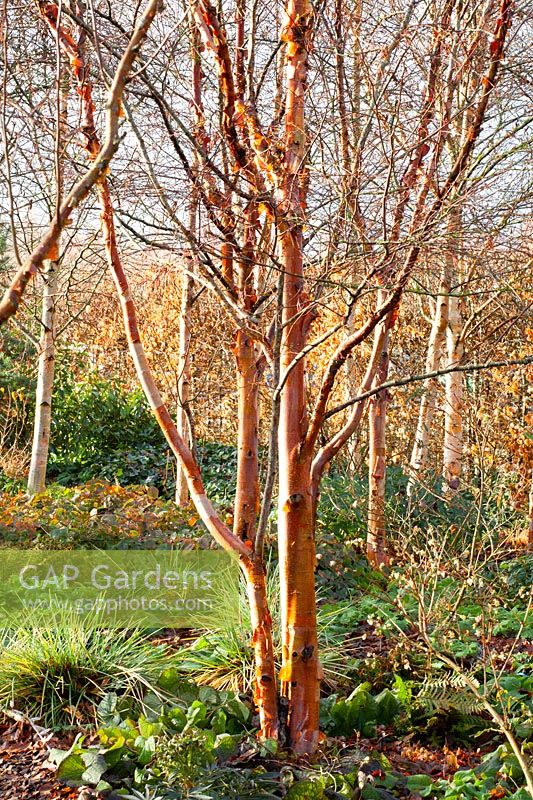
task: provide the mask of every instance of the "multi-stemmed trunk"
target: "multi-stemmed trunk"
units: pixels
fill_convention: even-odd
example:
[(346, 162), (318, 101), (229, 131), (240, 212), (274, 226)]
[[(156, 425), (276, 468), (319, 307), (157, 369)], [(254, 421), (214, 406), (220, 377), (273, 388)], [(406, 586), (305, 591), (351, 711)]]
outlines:
[(234, 533), (244, 542), (254, 543), (255, 538), (255, 527), (259, 504), (258, 422), (259, 371), (257, 361), (258, 357), (253, 342), (245, 332), (237, 331), (234, 349), (237, 367), (238, 415), (237, 471), (236, 492), (234, 511)]
[[(260, 505), (258, 437), (259, 425), (259, 387), (261, 376), (261, 354), (252, 338), (246, 331), (239, 329), (235, 335), (234, 353), (236, 365), (238, 408), (238, 431), (236, 492), (234, 508), (234, 533), (244, 542), (249, 542), (252, 547), (255, 543), (256, 520)], [(250, 204), (246, 209), (244, 215), (244, 245), (238, 261), (237, 280), (239, 297), (242, 308), (248, 313), (252, 311), (254, 293), (255, 235), (257, 216), (254, 204)]]
[[(185, 442), (192, 443), (190, 408), (191, 373), (190, 362), (191, 330), (191, 321), (194, 292), (194, 282), (192, 274), (195, 270), (196, 252), (191, 244), (198, 236), (199, 193), (196, 186), (192, 186), (188, 209), (189, 217), (189, 246), (186, 251), (181, 277), (181, 294), (179, 328), (179, 351), (177, 388), (178, 400), (176, 419), (178, 432)], [(192, 4), (189, 8), (191, 44), (193, 114), (196, 137), (203, 147), (207, 147), (202, 91), (201, 39), (195, 22)], [(178, 458), (176, 464), (176, 477), (175, 500), (180, 507), (186, 507), (190, 501), (186, 474)], [(193, 154), (193, 174), (197, 177), (201, 170), (202, 160), (196, 150)]]
[[(278, 715), (275, 664), (272, 636), (272, 621), (268, 607), (265, 570), (262, 555), (254, 553), (255, 517), (259, 500), (257, 474), (257, 418), (252, 426), (247, 425), (242, 428), (243, 441), (250, 445), (249, 434), (255, 436), (255, 479), (245, 485), (241, 479), (242, 490), (254, 496), (253, 502), (237, 504), (251, 522), (248, 536), (235, 536), (219, 517), (206, 495), (198, 466), (192, 453), (163, 402), (146, 357), (139, 331), (136, 308), (121, 259), (115, 230), (113, 206), (108, 182), (105, 175), (97, 184), (103, 242), (107, 260), (119, 297), (128, 344), (137, 375), (151, 409), (183, 471), (191, 498), (207, 529), (221, 546), (238, 556), (241, 569), (245, 577), (251, 613), (256, 672), (256, 697), (261, 725), (261, 737), (266, 738), (278, 738)], [(100, 144), (94, 121), (94, 103), (92, 97), (92, 87), (88, 79), (82, 48), (68, 33), (56, 27), (56, 21), (54, 15), (47, 20), (70, 59), (73, 73), (82, 97), (83, 143), (90, 159), (96, 159), (100, 151)], [(257, 393), (257, 375), (250, 381), (250, 371), (245, 369), (241, 395), (242, 401), (250, 401), (249, 389)], [(245, 354), (253, 353), (250, 340), (240, 340)], [(249, 465), (251, 460), (241, 459), (241, 463)], [(250, 410), (257, 409), (257, 402)]]
[(260, 723), (260, 739), (278, 739), (279, 733), (278, 702), (275, 659), (272, 634), (272, 619), (269, 608), (268, 602), (265, 565), (262, 558), (252, 555), (250, 559), (242, 563), (242, 568), (245, 576), (252, 628), (252, 643), (254, 650), (255, 680), (254, 699), (259, 713)]
[[(308, 329), (312, 316), (304, 287), (303, 246), (307, 184), (306, 159), (308, 155), (304, 113), (308, 53), (314, 11), (309, 0), (289, 0), (283, 33), (285, 66), (284, 144), (274, 157), (258, 132), (249, 138), (258, 170), (273, 174), (275, 204), (270, 205), (279, 245), (280, 289), (284, 290), (281, 315), (280, 381), (275, 393), (279, 401), (278, 449), (279, 469), (278, 543), (279, 547), (282, 641), (281, 693), (287, 702), (287, 744), (297, 753), (314, 753), (319, 738), (319, 701), (321, 672), (317, 643), (314, 537), (318, 488), (322, 469), (338, 448), (333, 439), (312, 458), (335, 379), (351, 351), (376, 329), (376, 362), (366, 373), (363, 384), (373, 381), (377, 369), (376, 386), (381, 386), (388, 373), (388, 337), (402, 292), (419, 253), (419, 244), (411, 249), (389, 304), (338, 347), (326, 369), (310, 423), (307, 419), (305, 361)], [(264, 736), (278, 734), (274, 661), (262, 552), (255, 538), (255, 518), (257, 511), (257, 381), (260, 362), (255, 347), (267, 340), (258, 329), (254, 335), (255, 314), (247, 313), (236, 339), (240, 411), (238, 488), (233, 532), (221, 519), (206, 496), (198, 466), (163, 401), (155, 383), (142, 346), (135, 308), (117, 246), (108, 181), (103, 174), (97, 186), (106, 254), (118, 292), (130, 351), (139, 379), (154, 414), (185, 473), (191, 497), (204, 524), (218, 543), (238, 556), (246, 579), (253, 626), (257, 681), (256, 693)], [(200, 21), (220, 62), (221, 94), (225, 96), (225, 109), (221, 116), (223, 131), (238, 169), (250, 168), (249, 151), (239, 140), (234, 119), (245, 125), (247, 109), (236, 107), (226, 37), (216, 18), (216, 11), (207, 0), (201, 4)], [(491, 63), (469, 137), (460, 152), (440, 196), (423, 219), (428, 229), (456, 181), (463, 173), (479, 130), (503, 51), (510, 0), (501, 0), (502, 12), (491, 47)], [(80, 83), (84, 112), (81, 130), (90, 159), (98, 159), (100, 147), (94, 126), (92, 98), (82, 57), (74, 40), (53, 26), (59, 12), (47, 19), (68, 53), (75, 77)], [(381, 389), (372, 405), (372, 459), (383, 457), (382, 475), (370, 465), (380, 483), (382, 531), (383, 522), (385, 452), (384, 447), (387, 395)], [(418, 144), (403, 183), (407, 189), (416, 178), (425, 152), (435, 92), (433, 79)], [(225, 240), (221, 276), (232, 306), (235, 302), (232, 253), (241, 258), (242, 250), (233, 246)], [(26, 286), (17, 277), (0, 317), (4, 319)], [(347, 437), (358, 420), (363, 405), (358, 404), (344, 430)], [(421, 208), (432, 177), (428, 171), (416, 205)], [(272, 179), (264, 173), (255, 190)], [(403, 192), (402, 208), (407, 205), (409, 192)], [(381, 560), (378, 541), (373, 549)], [(392, 242), (398, 239), (398, 231), (393, 231)], [(257, 310), (245, 304), (245, 311)]]
[(234, 534), (250, 551), (250, 560), (243, 565), (252, 626), (252, 641), (255, 657), (255, 686), (254, 699), (259, 712), (261, 727), (261, 738), (277, 740), (279, 731), (275, 658), (272, 635), (272, 620), (268, 603), (265, 565), (261, 546), (256, 548), (256, 521), (260, 501), (259, 486), (258, 436), (259, 414), (258, 400), (260, 371), (257, 352), (253, 342), (245, 332), (238, 330), (234, 349), (237, 367), (238, 399), (238, 436), (237, 481), (234, 508)]

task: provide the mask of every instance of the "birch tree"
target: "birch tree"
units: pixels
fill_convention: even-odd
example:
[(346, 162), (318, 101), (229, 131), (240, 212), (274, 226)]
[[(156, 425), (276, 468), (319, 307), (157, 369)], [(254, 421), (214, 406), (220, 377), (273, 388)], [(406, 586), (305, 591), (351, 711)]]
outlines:
[[(56, 321), (56, 309), (59, 287), (58, 273), (61, 263), (59, 259), (60, 239), (57, 244), (57, 258), (46, 259), (43, 274), (43, 286), (41, 322), (42, 330), (39, 342), (39, 349), (33, 443), (27, 489), (30, 495), (39, 493), (45, 490), (52, 415), (52, 398), (54, 382), (57, 326)], [(55, 169), (56, 195), (56, 211), (60, 204), (63, 188), (63, 150), (66, 146), (67, 126), (68, 80), (62, 79), (62, 65), (60, 51), (58, 49), (57, 62), (57, 127)]]
[[(80, 138), (91, 166), (65, 198), (47, 234), (14, 280), (0, 308), (0, 322), (17, 310), (27, 283), (41, 266), (75, 207), (94, 189), (100, 209), (102, 241), (117, 293), (132, 362), (153, 413), (181, 467), (198, 514), (217, 544), (238, 556), (250, 600), (256, 672), (256, 699), (263, 737), (283, 740), (297, 753), (314, 753), (319, 742), (319, 704), (322, 673), (317, 636), (315, 580), (315, 534), (321, 479), (328, 465), (359, 427), (368, 397), (358, 401), (333, 429), (328, 421), (340, 413), (333, 400), (349, 357), (363, 362), (358, 395), (373, 387), (379, 397), (372, 405), (373, 448), (371, 480), (375, 536), (368, 549), (371, 560), (382, 559), (386, 388), (391, 337), (397, 326), (400, 303), (428, 239), (438, 235), (468, 170), (497, 81), (511, 20), (511, 0), (489, 5), (490, 43), (481, 42), (476, 25), (452, 26), (455, 0), (439, 2), (426, 29), (426, 11), (410, 3), (392, 32), (386, 28), (375, 38), (379, 57), (372, 65), (364, 120), (345, 130), (342, 166), (328, 153), (335, 149), (337, 116), (322, 112), (321, 101), (346, 80), (350, 97), (350, 73), (333, 58), (331, 72), (321, 47), (340, 38), (328, 26), (327, 7), (314, 6), (307, 0), (288, 0), (281, 10), (239, 0), (234, 7), (216, 7), (208, 0), (193, 2), (194, 23), (205, 49), (196, 48), (192, 68), (182, 69), (184, 26), (190, 26), (189, 14), (177, 19), (173, 8), (160, 17), (160, 44), (140, 59), (126, 99), (140, 133), (142, 162), (151, 186), (150, 214), (128, 197), (126, 188), (106, 174), (116, 147), (126, 78), (157, 8), (149, 2), (130, 40), (110, 88), (106, 134), (101, 144), (98, 129), (98, 93), (88, 62), (93, 55), (105, 80), (129, 29), (127, 8), (115, 17), (97, 8), (90, 25), (79, 5), (60, 16), (57, 3), (39, 3), (40, 16), (67, 56), (84, 112)], [(125, 219), (130, 212), (128, 224), (140, 241), (172, 249), (161, 233), (148, 236), (146, 218), (160, 215), (171, 238), (188, 247), (195, 262), (195, 282), (213, 294), (232, 323), (238, 403), (238, 470), (232, 527), (208, 498), (195, 455), (170, 413), (144, 349), (141, 327), (115, 222)], [(484, 67), (480, 87), (469, 100), (472, 108), (467, 134), (453, 159), (443, 161), (451, 117), (456, 112), (454, 89), (472, 50), (478, 50)], [(271, 616), (266, 593), (265, 534), (278, 472), (277, 525), (281, 611), (281, 670), (276, 674)], [(259, 484), (258, 431), (260, 425), (259, 386), (271, 388), (267, 468), (262, 495)], [(194, 190), (205, 222), (195, 229), (179, 210), (178, 180), (190, 197)], [(195, 124), (187, 125), (182, 90), (186, 80), (188, 97), (197, 58), (202, 66), (191, 85), (202, 88), (202, 103), (193, 102)], [(337, 323), (318, 331), (322, 308), (340, 292), (343, 298)], [(362, 23), (343, 27), (362, 42), (376, 23), (358, 3)], [(157, 146), (148, 147), (149, 131), (138, 123), (140, 114), (157, 127)], [(407, 88), (414, 93), (401, 124), (397, 120)], [(319, 371), (313, 358), (324, 344), (328, 348)], [(354, 282), (354, 258), (361, 255), (363, 267)], [(370, 360), (361, 358), (363, 344), (372, 342)], [(370, 179), (379, 182), (378, 195), (368, 189)], [(360, 97), (361, 76), (353, 96)], [(356, 74), (364, 71), (359, 58)]]

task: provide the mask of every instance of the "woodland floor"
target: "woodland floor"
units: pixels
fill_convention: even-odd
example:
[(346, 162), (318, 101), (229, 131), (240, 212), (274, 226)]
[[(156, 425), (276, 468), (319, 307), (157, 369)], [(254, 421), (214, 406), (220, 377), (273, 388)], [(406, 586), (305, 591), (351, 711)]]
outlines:
[[(30, 501), (23, 495), (1, 495), (0, 547), (26, 547), (29, 540), (35, 548), (53, 549), (127, 547), (132, 549), (173, 546), (177, 541), (188, 547), (210, 547), (196, 514), (182, 511), (143, 486), (125, 488), (100, 481), (72, 488), (54, 487), (52, 491)], [(392, 602), (392, 589), (380, 576), (368, 577), (361, 565), (362, 558), (343, 545), (353, 525), (351, 499), (344, 518), (339, 508), (326, 506), (321, 520), (320, 563), (317, 578), (328, 606), (340, 608), (337, 620), (342, 658), (354, 664), (349, 679), (356, 683), (369, 680), (374, 694), (383, 686), (382, 675), (392, 676), (398, 659), (411, 648), (416, 655), (417, 628), (411, 626), (414, 617), (396, 618), (402, 625), (402, 637), (394, 637), (383, 621), (396, 612)], [(332, 735), (320, 756), (318, 768), (335, 769), (341, 762), (376, 778), (385, 778), (383, 770), (401, 778), (389, 792), (390, 785), (376, 780), (382, 800), (421, 798), (409, 793), (403, 776), (427, 776), (437, 783), (440, 778), (449, 781), (455, 773), (476, 767), (501, 741), (489, 727), (476, 739), (469, 733), (455, 739), (445, 714), (431, 731), (421, 728), (417, 718), (402, 727), (377, 725), (375, 738), (365, 738), (357, 733), (346, 738)], [(456, 657), (467, 670), (483, 664), (511, 676), (517, 671), (529, 674), (533, 657), (532, 625), (521, 627), (526, 601), (520, 592), (531, 584), (531, 565), (524, 560), (525, 550), (507, 540), (497, 556), (505, 563), (498, 574), (502, 586), (501, 605), (494, 612), (500, 630), (484, 629), (478, 633), (475, 621), (483, 600), (474, 589), (465, 599), (466, 626), (458, 628), (457, 643), (471, 648)], [(53, 736), (24, 722), (0, 721), (0, 800), (95, 800), (102, 796), (87, 788), (69, 788), (55, 780), (56, 767), (49, 761), (49, 748), (68, 749), (76, 734)], [(279, 775), (287, 762), (272, 756), (261, 756), (244, 737), (241, 751), (223, 763), (238, 770), (259, 766)], [(167, 629), (152, 637), (153, 644), (166, 644), (171, 651), (178, 651), (197, 638), (199, 631)], [(485, 792), (474, 796), (483, 800), (497, 800), (511, 795), (496, 778)], [(405, 677), (420, 684), (425, 677), (424, 668), (413, 658)], [(348, 582), (359, 587), (353, 597), (335, 593)], [(99, 747), (98, 735), (88, 733), (83, 747)], [(290, 768), (297, 766), (303, 774), (310, 765), (289, 760)], [(382, 602), (385, 609), (377, 622), (374, 618)], [(462, 578), (450, 571), (453, 586)], [(506, 562), (517, 567), (506, 570)], [(340, 489), (335, 496), (344, 496)]]
[[(55, 766), (48, 761), (48, 750), (53, 747), (64, 748), (70, 746), (72, 739), (53, 737), (45, 733), (40, 736), (32, 727), (21, 721), (0, 725), (0, 800), (97, 800), (100, 796), (89, 788), (69, 788), (54, 779)], [(404, 775), (426, 774), (433, 779), (450, 779), (456, 771), (475, 767), (493, 747), (437, 747), (417, 742), (413, 733), (398, 739), (389, 728), (381, 726), (378, 737), (373, 739), (357, 737), (345, 741), (343, 750), (339, 751), (339, 758), (350, 758), (350, 754), (368, 754), (371, 758), (365, 765), (365, 770), (374, 777), (383, 776), (383, 768), (378, 760), (372, 760), (372, 753), (384, 755), (389, 761), (393, 770)], [(354, 633), (351, 641), (354, 654), (379, 656), (387, 651), (387, 640), (372, 633), (368, 625), (362, 624)], [(533, 655), (533, 641), (524, 640), (517, 645), (515, 638), (497, 637), (491, 643), (492, 654), (497, 658), (507, 658), (511, 649)], [(153, 642), (163, 642), (176, 647), (182, 646), (191, 636), (193, 632), (168, 629)], [(235, 758), (235, 766), (253, 766), (258, 756), (244, 753)], [(266, 766), (275, 768), (281, 766), (273, 758)], [(404, 798), (410, 798), (414, 795), (406, 793)], [(490, 795), (495, 800), (499, 795)]]
[[(27, 724), (16, 722), (9, 725), (0, 725), (0, 791), (2, 800), (91, 800), (98, 797), (90, 788), (72, 789), (57, 782), (53, 776), (55, 767), (47, 761), (48, 747), (67, 747), (70, 742), (56, 738), (43, 741)], [(411, 737), (393, 741), (384, 731), (378, 739), (359, 739), (355, 742), (346, 741), (346, 755), (356, 747), (358, 752), (371, 753), (377, 751), (386, 755), (395, 770), (406, 775), (425, 773), (434, 778), (448, 778), (458, 770), (477, 765), (487, 750), (478, 749), (471, 751), (460, 748), (453, 749), (421, 746), (413, 742)], [(383, 772), (379, 762), (370, 760), (365, 767), (375, 776)], [(253, 759), (247, 759), (244, 754), (238, 757), (241, 766), (250, 766)]]
[(70, 800), (81, 798), (88, 800), (91, 795), (85, 790), (71, 789), (57, 782), (54, 777), (56, 767), (47, 761), (48, 748), (63, 744), (56, 740), (43, 741), (30, 726), (20, 722), (10, 724), (0, 725), (0, 795), (3, 800)]

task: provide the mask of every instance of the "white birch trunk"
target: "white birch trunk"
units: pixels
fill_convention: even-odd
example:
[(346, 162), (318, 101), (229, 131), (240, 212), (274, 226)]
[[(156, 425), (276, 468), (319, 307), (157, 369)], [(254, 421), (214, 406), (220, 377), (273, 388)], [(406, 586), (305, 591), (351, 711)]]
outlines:
[[(436, 406), (436, 391), (439, 384), (434, 380), (424, 381), (423, 392), (420, 404), (417, 426), (410, 462), (410, 473), (407, 490), (408, 496), (411, 497), (416, 485), (427, 465), (429, 437)], [(446, 330), (448, 324), (449, 302), (449, 295), (451, 283), (451, 276), (449, 265), (445, 265), (439, 286), (439, 291), (429, 341), (425, 367), (426, 374), (438, 369), (444, 346)]]
[[(52, 399), (55, 369), (56, 309), (58, 289), (58, 276), (60, 264), (58, 260), (49, 260), (45, 262), (41, 319), (42, 330), (40, 335), (34, 428), (27, 491), (31, 496), (45, 491), (50, 438), (52, 413)], [(65, 143), (68, 123), (67, 110), (69, 83), (68, 77), (65, 73), (60, 82), (59, 89), (58, 128), (56, 142), (56, 204), (59, 208), (63, 187), (63, 155), (61, 151)], [(60, 239), (57, 244), (59, 256)]]
[(31, 460), (28, 481), (28, 494), (33, 495), (44, 491), (45, 487), (50, 438), (52, 398), (55, 367), (55, 337), (56, 331), (55, 320), (59, 263), (55, 261), (47, 261), (44, 276), (43, 300), (41, 321), (42, 329), (39, 346), (38, 375), (36, 395), (36, 403)]
[[(448, 494), (453, 493), (459, 488), (463, 457), (463, 374), (459, 372), (451, 372), (446, 375), (445, 392), (445, 428), (443, 462), (444, 492)], [(463, 341), (461, 337), (462, 327), (461, 298), (455, 295), (450, 296), (448, 325), (446, 333), (447, 355), (447, 367), (458, 365), (462, 362), (464, 351)]]

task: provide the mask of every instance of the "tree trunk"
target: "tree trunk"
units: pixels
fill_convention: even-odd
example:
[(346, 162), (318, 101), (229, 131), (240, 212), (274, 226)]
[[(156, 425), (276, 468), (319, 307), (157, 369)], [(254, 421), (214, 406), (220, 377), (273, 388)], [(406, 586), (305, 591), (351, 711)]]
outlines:
[[(370, 563), (378, 568), (389, 563), (389, 558), (387, 553), (385, 504), (386, 492), (386, 430), (387, 408), (391, 396), (386, 388), (371, 398), (369, 409), (369, 496), (368, 513), (367, 556)], [(374, 388), (387, 381), (389, 366), (389, 346), (391, 321), (389, 314), (379, 327), (385, 326), (385, 334), (378, 368), (374, 381)], [(378, 330), (376, 336), (380, 335)]]
[(255, 685), (254, 700), (259, 712), (261, 729), (259, 736), (263, 739), (278, 739), (279, 732), (277, 687), (276, 682), (276, 672), (272, 633), (272, 619), (268, 605), (266, 574), (263, 559), (259, 557), (253, 557), (242, 567), (246, 578), (247, 594), (249, 602), (253, 635), (252, 642), (254, 649), (255, 673)]
[[(451, 372), (446, 375), (445, 394), (445, 432), (443, 465), (444, 489), (445, 493), (453, 493), (459, 488), (460, 478), (462, 470), (463, 441), (463, 374), (459, 372)], [(450, 295), (449, 318), (447, 332), (447, 367), (460, 364), (463, 358), (464, 349), (461, 337), (462, 322), (461, 307), (461, 298)]]
[[(190, 398), (190, 353), (191, 331), (191, 314), (194, 282), (190, 274), (194, 264), (194, 254), (190, 249), (187, 254), (185, 268), (182, 273), (181, 302), (179, 325), (178, 400), (178, 405), (176, 419), (177, 428), (180, 435), (186, 442), (190, 442), (191, 434), (188, 414)], [(176, 481), (175, 502), (181, 507), (186, 507), (189, 502), (189, 494), (186, 477), (178, 459), (176, 465)], [(190, 210), (189, 228), (192, 235), (196, 235), (196, 225), (197, 201), (196, 192), (193, 191)]]
[[(186, 268), (182, 272), (181, 301), (179, 325), (178, 405), (176, 419), (177, 429), (184, 441), (191, 443), (191, 434), (189, 414), (190, 388), (190, 369), (191, 317), (194, 281), (189, 273), (194, 270), (195, 258), (193, 247), (189, 246), (186, 257)], [(191, 46), (193, 113), (196, 138), (205, 149), (208, 144), (205, 132), (202, 92), (201, 39), (195, 22), (193, 8), (189, 6), (191, 38)], [(189, 494), (186, 476), (179, 459), (176, 459), (176, 481), (175, 500), (178, 506), (185, 507), (189, 504)], [(192, 185), (189, 209), (189, 231), (194, 240), (198, 233), (199, 196), (196, 187)], [(197, 175), (201, 162), (196, 150), (193, 155), (193, 171)]]
[(55, 347), (56, 325), (55, 321), (59, 262), (55, 261), (47, 261), (43, 277), (44, 281), (41, 323), (42, 329), (39, 345), (38, 371), (33, 441), (27, 490), (30, 496), (45, 491), (47, 465), (50, 439), (52, 402), (55, 366)]
[(533, 470), (531, 470), (531, 478), (529, 496), (528, 512), (529, 510), (528, 519), (529, 523), (528, 528), (528, 547), (533, 550)]
[[(33, 440), (27, 490), (30, 496), (45, 491), (50, 438), (52, 413), (52, 399), (55, 369), (56, 310), (58, 287), (58, 273), (60, 265), (58, 260), (49, 260), (45, 262), (41, 319), (42, 331), (40, 336)], [(58, 123), (56, 143), (56, 208), (60, 206), (63, 189), (63, 156), (61, 151), (65, 144), (67, 129), (67, 109), (69, 85), (68, 74), (60, 78), (58, 105)], [(56, 249), (58, 259), (60, 244), (58, 240)]]
[[(445, 429), (443, 459), (443, 492), (448, 495), (454, 493), (459, 487), (462, 468), (463, 446), (463, 375), (460, 371), (446, 374), (445, 385)], [(448, 368), (462, 363), (464, 352), (462, 336), (462, 298), (457, 294), (450, 294), (449, 299), (448, 323), (446, 331), (446, 349), (447, 353), (446, 364)], [(458, 265), (459, 261), (458, 254), (461, 232), (461, 219), (460, 210), (454, 210), (450, 215), (448, 228), (450, 237), (449, 258), (453, 264), (451, 276), (451, 281), (457, 284), (459, 273)]]
[(242, 541), (254, 543), (256, 519), (260, 503), (258, 472), (258, 402), (259, 376), (257, 366), (257, 356), (252, 340), (242, 331), (238, 331), (234, 348), (237, 364), (238, 404), (238, 433), (237, 480), (234, 510), (234, 532)]
[[(408, 496), (411, 497), (417, 482), (427, 465), (429, 437), (436, 406), (436, 391), (439, 384), (435, 381), (429, 380), (424, 383), (414, 443), (410, 461), (410, 473), (407, 490)], [(451, 276), (449, 266), (447, 263), (444, 268), (439, 287), (439, 292), (429, 340), (425, 369), (427, 373), (437, 370), (439, 365), (443, 349), (448, 321), (449, 295), (451, 284)]]
[[(350, 27), (353, 37), (352, 53), (353, 57), (352, 68), (351, 109), (350, 117), (352, 122), (352, 146), (357, 148), (354, 159), (350, 159), (350, 136), (348, 132), (348, 116), (346, 112), (346, 99), (344, 95), (345, 44), (343, 38), (342, 15), (347, 12), (342, 0), (336, 0), (335, 6), (337, 43), (336, 59), (337, 63), (337, 91), (339, 96), (340, 128), (344, 176), (343, 199), (353, 216), (357, 219), (357, 194), (353, 191), (354, 171), (359, 169), (358, 161), (360, 157), (359, 149), (361, 132), (362, 56), (360, 37), (362, 14), (362, 0), (356, 0)], [(359, 388), (359, 379), (357, 373), (358, 358), (352, 353), (346, 360), (346, 401), (356, 396)], [(351, 435), (346, 444), (347, 465), (350, 473), (354, 476), (358, 470), (358, 459), (359, 439), (358, 435)], [(348, 319), (348, 334), (353, 333), (356, 328), (353, 312)], [(360, 236), (362, 254), (367, 254), (369, 250), (363, 237)], [(357, 285), (358, 275), (355, 269), (352, 281)]]
[[(313, 25), (313, 8), (308, 0), (288, 0), (283, 38), (286, 43), (285, 64), (286, 85), (283, 180), (280, 189), (280, 207), (283, 213), (278, 219), (278, 232), (283, 279), (282, 333), (280, 359), (280, 374), (287, 376), (281, 391), (278, 441), (279, 459), (278, 541), (282, 637), (281, 693), (288, 703), (287, 733), (289, 746), (297, 753), (313, 753), (317, 748), (319, 732), (319, 706), (321, 671), (318, 655), (314, 572), (316, 563), (314, 538), (315, 508), (311, 479), (312, 452), (305, 445), (308, 426), (306, 402), (305, 359), (301, 358), (312, 316), (304, 289), (303, 238), (307, 184), (305, 177), (306, 142), (305, 129), (305, 103), (308, 51)], [(300, 360), (288, 370), (297, 355)]]
[[(236, 334), (234, 349), (237, 371), (238, 409), (238, 441), (236, 494), (234, 509), (234, 533), (244, 542), (255, 543), (256, 521), (260, 503), (258, 446), (259, 406), (260, 356), (251, 337), (244, 331), (239, 329)], [(246, 209), (244, 215), (244, 245), (238, 261), (238, 274), (237, 279), (240, 304), (246, 312), (251, 313), (254, 297), (255, 236), (257, 217), (253, 202)]]
[[(236, 492), (234, 506), (234, 534), (254, 552), (249, 565), (244, 569), (252, 622), (256, 677), (254, 698), (259, 712), (261, 725), (260, 738), (278, 738), (278, 724), (276, 672), (272, 636), (272, 620), (268, 606), (266, 579), (262, 548), (256, 548), (256, 525), (260, 502), (258, 442), (259, 414), (259, 383), (261, 375), (260, 356), (250, 336), (240, 329), (236, 333), (234, 351), (237, 370), (238, 410), (238, 440)], [(238, 261), (237, 277), (240, 303), (243, 309), (250, 313), (254, 300), (255, 236), (257, 218), (255, 206), (252, 202), (245, 210), (244, 245)], [(226, 251), (225, 258), (230, 256)]]
[[(188, 407), (190, 399), (190, 370), (189, 355), (191, 335), (191, 329), (190, 316), (193, 291), (193, 279), (188, 275), (182, 274), (179, 345), (178, 405), (176, 418), (177, 428), (180, 435), (186, 442), (190, 442), (190, 428), (188, 416)], [(178, 460), (177, 462), (175, 501), (181, 507), (186, 507), (189, 502), (189, 494), (186, 477)]]
[[(282, 666), (280, 677), (282, 694), (288, 701), (288, 737), (290, 746), (296, 753), (313, 753), (318, 743), (319, 725), (319, 705), (321, 670), (318, 656), (314, 575), (316, 562), (314, 536), (315, 519), (313, 494), (311, 484), (311, 458), (300, 450), (307, 430), (304, 359), (300, 360), (289, 373), (281, 394), (279, 434), (279, 495), (278, 528), (282, 637)], [(305, 320), (302, 316), (303, 285), (302, 270), (302, 232), (299, 226), (283, 233), (281, 251), (285, 274), (283, 312), (283, 329), (280, 372), (284, 372), (305, 343)]]

